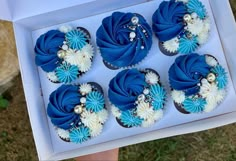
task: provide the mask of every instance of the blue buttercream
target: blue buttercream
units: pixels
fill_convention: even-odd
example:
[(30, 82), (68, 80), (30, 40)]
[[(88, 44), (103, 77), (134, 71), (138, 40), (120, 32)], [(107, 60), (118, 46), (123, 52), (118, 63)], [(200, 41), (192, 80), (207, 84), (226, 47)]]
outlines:
[(50, 118), (52, 123), (56, 126), (63, 129), (67, 130), (71, 128), (72, 124), (74, 125), (78, 123), (80, 120), (80, 115), (74, 113), (74, 108), (75, 106), (80, 104), (80, 100), (81, 96), (78, 91), (79, 90), (77, 86), (67, 85), (62, 85), (50, 95), (49, 102), (47, 109), (47, 113)]
[(152, 103), (153, 108), (154, 106), (154, 110), (158, 110), (162, 108), (163, 108), (166, 96), (166, 92), (163, 87), (162, 87), (158, 84), (154, 85), (151, 85), (150, 88), (150, 94), (153, 100)]
[[(134, 65), (141, 61), (147, 54), (151, 47), (152, 43), (152, 32), (151, 28), (146, 21), (142, 16), (138, 14), (128, 13), (114, 12), (112, 15), (103, 19), (102, 24), (99, 28), (96, 33), (97, 39), (97, 44), (100, 49), (101, 55), (105, 61), (117, 67), (124, 67)], [(134, 16), (138, 17), (141, 27), (136, 27), (136, 30), (132, 30), (127, 26), (133, 26), (131, 20)], [(130, 41), (129, 33), (135, 32), (135, 37), (133, 41)], [(141, 50), (141, 46), (145, 47)], [(145, 36), (147, 33), (148, 37)], [(142, 31), (145, 30), (145, 32)]]
[(192, 38), (186, 38), (188, 37), (184, 35), (184, 36), (180, 38), (179, 43), (179, 45), (178, 52), (184, 54), (188, 54), (193, 52), (197, 49), (198, 45), (197, 37), (195, 36), (190, 37)]
[(36, 65), (40, 66), (44, 71), (49, 72), (53, 71), (58, 65), (60, 61), (59, 57), (57, 56), (57, 52), (59, 51), (61, 46), (63, 45), (63, 41), (65, 40), (65, 34), (57, 30), (52, 30), (42, 35), (38, 38), (36, 43), (35, 50), (36, 55), (35, 60)]
[(70, 141), (79, 144), (77, 143), (81, 143), (89, 139), (90, 135), (89, 130), (89, 128), (85, 127), (80, 127), (78, 128), (72, 129), (69, 134), (70, 140)]
[(167, 41), (177, 36), (184, 30), (184, 26), (183, 19), (184, 15), (187, 14), (187, 9), (183, 2), (175, 2), (175, 0), (172, 0), (168, 1), (163, 1), (155, 12), (152, 17), (153, 25), (152, 25), (154, 33), (155, 33), (159, 40), (163, 42), (166, 41)]
[(188, 11), (191, 13), (193, 13), (193, 12), (197, 14), (200, 19), (204, 19), (205, 18), (207, 13), (206, 12), (205, 6), (198, 0), (189, 0), (187, 4)]
[(91, 110), (97, 113), (97, 112), (101, 111), (104, 107), (105, 103), (104, 97), (100, 92), (94, 91), (92, 92), (90, 92), (86, 97), (86, 108), (87, 110)]
[(184, 91), (186, 95), (190, 95), (198, 93), (200, 88), (197, 84), (200, 83), (202, 78), (206, 78), (210, 71), (210, 66), (206, 63), (204, 55), (192, 54), (180, 56), (175, 60), (174, 64), (170, 67), (169, 72), (169, 81), (172, 88), (176, 90)]
[(122, 123), (126, 126), (130, 127), (139, 126), (142, 124), (143, 119), (140, 118), (136, 116), (134, 116), (133, 112), (130, 110), (126, 110), (128, 111), (123, 111), (121, 114), (120, 119)]
[(70, 83), (75, 80), (77, 79), (77, 75), (79, 74), (79, 69), (78, 67), (74, 65), (69, 65), (71, 64), (64, 62), (66, 63), (61, 64), (57, 69), (56, 67), (56, 76), (57, 76), (59, 81), (65, 83)]
[(87, 38), (85, 34), (84, 32), (83, 34), (83, 32), (76, 29), (74, 30), (72, 30), (66, 33), (65, 37), (67, 41), (70, 48), (72, 49), (79, 50), (83, 48), (87, 43), (86, 40), (87, 42)]
[(140, 94), (142, 94), (145, 84), (145, 75), (136, 69), (126, 69), (117, 74), (110, 82), (109, 85), (108, 96), (112, 104), (113, 104), (117, 107), (122, 111), (124, 111), (135, 108), (136, 107), (135, 102), (137, 98)]
[(227, 73), (223, 67), (219, 65), (218, 65), (214, 67), (211, 71), (216, 74), (216, 79), (217, 85), (219, 89), (222, 89), (226, 87), (228, 82)]
[(207, 102), (206, 101), (206, 100), (202, 98), (198, 98), (194, 99), (192, 98), (188, 98), (186, 99), (185, 99), (183, 103), (183, 107), (187, 112), (194, 113), (198, 113), (203, 111)]

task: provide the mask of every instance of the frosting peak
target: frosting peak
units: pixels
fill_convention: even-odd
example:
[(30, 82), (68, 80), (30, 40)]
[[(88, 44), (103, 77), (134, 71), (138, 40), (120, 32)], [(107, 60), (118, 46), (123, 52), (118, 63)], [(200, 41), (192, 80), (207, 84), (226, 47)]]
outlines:
[(116, 67), (124, 67), (134, 65), (141, 61), (147, 54), (151, 47), (152, 43), (152, 32), (150, 27), (146, 21), (142, 16), (138, 14), (130, 13), (114, 12), (112, 15), (103, 19), (102, 24), (97, 31), (96, 35), (97, 37), (97, 44), (100, 49), (101, 55), (105, 61)]
[(123, 111), (135, 108), (135, 102), (137, 98), (137, 96), (141, 94), (143, 92), (145, 84), (145, 75), (136, 69), (129, 69), (125, 70), (121, 71), (123, 72), (118, 73), (116, 77), (115, 77), (110, 81), (108, 94), (109, 96), (110, 101), (117, 107), (121, 110)]
[(63, 42), (65, 38), (65, 34), (57, 30), (51, 30), (44, 34), (39, 37), (36, 43), (35, 50), (36, 54), (35, 61), (38, 66), (42, 66), (41, 67), (44, 71), (49, 72), (53, 71), (58, 65), (59, 61), (60, 63), (60, 59), (57, 55), (57, 53), (60, 49), (60, 48), (63, 44)]
[(168, 1), (163, 1), (160, 5), (158, 9), (153, 15), (152, 19), (153, 21), (153, 30), (156, 35), (160, 41), (167, 41), (175, 37), (181, 33), (184, 29), (184, 23), (183, 18), (186, 13), (187, 13), (187, 9), (183, 2), (176, 2), (175, 0), (172, 0)]
[(188, 55), (186, 55), (180, 56), (176, 59), (174, 64), (170, 67), (169, 72), (169, 79), (171, 87), (175, 89), (176, 90), (184, 91), (186, 95), (190, 95), (195, 94), (199, 92), (200, 88), (201, 79), (206, 77), (207, 75), (210, 71), (210, 66), (206, 63), (204, 55), (192, 54)]

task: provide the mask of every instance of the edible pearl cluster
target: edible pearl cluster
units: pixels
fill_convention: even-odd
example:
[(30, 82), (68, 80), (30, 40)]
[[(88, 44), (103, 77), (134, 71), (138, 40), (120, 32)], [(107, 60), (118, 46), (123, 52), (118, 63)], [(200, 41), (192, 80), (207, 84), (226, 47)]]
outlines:
[[(147, 31), (145, 30), (141, 24), (139, 24), (139, 18), (135, 15), (131, 18), (130, 22), (131, 20), (131, 23), (124, 26), (124, 28), (128, 28), (132, 31), (129, 34), (130, 41), (132, 42), (136, 39), (143, 39), (143, 37), (139, 37), (137, 36), (137, 32), (140, 32), (138, 31), (139, 29), (137, 28), (140, 28), (143, 33), (145, 37), (148, 37)], [(140, 48), (143, 49), (145, 48), (144, 43), (143, 41), (142, 44)]]

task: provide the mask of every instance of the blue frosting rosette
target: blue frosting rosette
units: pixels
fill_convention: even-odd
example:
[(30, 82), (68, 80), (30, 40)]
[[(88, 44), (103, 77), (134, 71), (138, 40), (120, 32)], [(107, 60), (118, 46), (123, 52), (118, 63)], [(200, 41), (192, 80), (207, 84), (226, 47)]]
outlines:
[(107, 67), (112, 68), (118, 68), (131, 66), (135, 65), (145, 58), (148, 53), (151, 47), (152, 43), (152, 32), (151, 28), (146, 21), (141, 15), (134, 13), (130, 13), (114, 12), (112, 15), (103, 19), (102, 24), (99, 28), (96, 33), (97, 39), (97, 44), (99, 48), (104, 62)]
[(81, 143), (93, 137), (97, 136), (102, 132), (103, 126), (108, 117), (108, 113), (105, 107), (105, 101), (102, 88), (96, 83), (90, 82), (91, 83), (86, 83), (79, 85), (61, 85), (58, 89), (51, 93), (49, 100), (49, 103), (47, 109), (47, 113), (50, 118), (52, 123), (55, 127), (57, 133), (61, 139), (68, 142)]
[(218, 104), (222, 102), (226, 95), (226, 89), (228, 81), (227, 77), (227, 73), (223, 67), (219, 63), (216, 58), (211, 55), (200, 55), (193, 53), (194, 54), (180, 56), (175, 60), (174, 64), (170, 67), (169, 72), (169, 79), (170, 85), (172, 89), (171, 95), (174, 101), (176, 108), (181, 112), (187, 114), (192, 113), (196, 113), (209, 112), (216, 108)]
[(47, 74), (49, 80), (55, 83), (70, 83), (75, 80), (81, 75), (86, 72), (91, 68), (92, 60), (94, 53), (93, 47), (90, 42), (90, 37), (89, 33), (85, 28), (79, 27), (74, 29), (69, 26), (62, 26), (57, 30), (51, 30), (41, 35), (37, 40), (35, 47), (35, 54), (36, 52), (35, 61), (36, 65), (42, 68)]
[(201, 45), (207, 42), (209, 36), (210, 28), (210, 20), (207, 14), (206, 8), (205, 7), (200, 0), (188, 0), (184, 1), (180, 0), (171, 0), (169, 1), (163, 1), (153, 15), (152, 19), (153, 23), (152, 27), (155, 34), (159, 40), (160, 48), (163, 53), (170, 56), (179, 53), (184, 54), (188, 54), (193, 52)]
[(163, 114), (163, 110), (166, 98), (166, 92), (160, 82), (160, 78), (158, 74), (155, 70), (151, 69), (147, 69), (140, 71), (136, 69), (127, 69), (120, 72), (110, 81), (109, 85), (108, 96), (111, 103), (111, 109), (113, 114), (116, 118), (117, 122), (122, 126), (127, 128), (140, 126), (143, 127), (148, 127), (154, 124), (158, 120), (162, 118)]

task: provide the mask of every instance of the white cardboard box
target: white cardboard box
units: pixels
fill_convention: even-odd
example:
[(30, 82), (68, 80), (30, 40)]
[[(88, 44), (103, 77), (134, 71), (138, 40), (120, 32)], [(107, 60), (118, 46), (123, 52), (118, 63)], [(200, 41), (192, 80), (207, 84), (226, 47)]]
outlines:
[[(208, 46), (203, 46), (198, 52), (220, 52), (216, 55), (220, 57), (220, 63), (229, 67), (229, 71), (232, 79), (232, 84), (230, 85), (231, 97), (225, 102), (229, 102), (220, 106), (227, 107), (226, 112), (220, 108), (210, 114), (199, 116), (194, 119), (190, 116), (186, 116), (186, 120), (178, 124), (162, 124), (157, 123), (153, 128), (147, 129), (118, 129), (127, 134), (121, 135), (114, 136), (110, 139), (106, 139), (105, 135), (108, 134), (112, 135), (112, 128), (120, 128), (114, 122), (114, 118), (110, 117), (108, 122), (104, 130), (104, 136), (99, 137), (84, 144), (78, 145), (65, 143), (56, 137), (45, 111), (49, 92), (59, 86), (47, 83), (41, 70), (36, 67), (34, 63), (34, 52), (33, 50), (36, 39), (42, 33), (63, 23), (68, 23), (73, 25), (77, 23), (88, 28), (94, 39), (95, 32), (96, 28), (92, 29), (90, 26), (94, 20), (100, 21), (99, 26), (103, 17), (108, 15), (115, 10), (130, 11), (141, 13), (150, 21), (150, 17), (153, 13), (153, 3), (159, 4), (161, 0), (73, 0), (69, 1), (61, 0), (51, 0), (50, 2), (45, 0), (38, 1), (24, 0), (0, 0), (1, 9), (0, 12), (0, 18), (13, 21), (14, 28), (17, 47), (22, 77), (29, 115), (33, 132), (38, 155), (40, 160), (59, 160), (97, 152), (141, 142), (183, 134), (204, 130), (236, 122), (235, 94), (236, 80), (236, 58), (234, 54), (236, 47), (234, 43), (236, 40), (236, 26), (228, 0), (203, 0), (208, 4), (209, 10), (212, 9), (213, 13), (212, 17), (213, 25), (215, 20), (216, 26), (213, 31), (214, 34), (208, 44), (218, 45), (211, 50), (207, 50)], [(90, 76), (83, 78), (84, 80), (94, 78), (90, 71)], [(95, 62), (101, 62), (100, 57), (96, 55)], [(166, 110), (169, 118), (174, 112)], [(161, 72), (161, 66), (157, 66), (158, 72)], [(112, 71), (110, 74), (114, 76), (117, 71)], [(152, 47), (152, 52), (159, 49)], [(145, 67), (145, 62), (140, 65), (140, 67)], [(227, 63), (223, 61), (225, 56), (227, 60)], [(147, 9), (142, 9), (146, 7), (151, 7)], [(46, 87), (50, 87), (48, 92)], [(220, 36), (218, 38), (218, 31)], [(224, 50), (222, 50), (221, 43)]]

